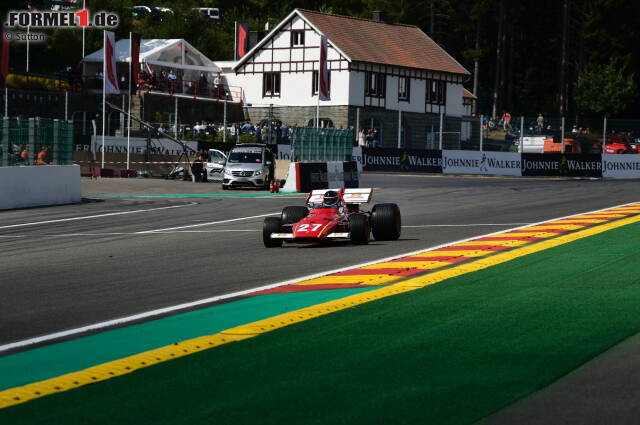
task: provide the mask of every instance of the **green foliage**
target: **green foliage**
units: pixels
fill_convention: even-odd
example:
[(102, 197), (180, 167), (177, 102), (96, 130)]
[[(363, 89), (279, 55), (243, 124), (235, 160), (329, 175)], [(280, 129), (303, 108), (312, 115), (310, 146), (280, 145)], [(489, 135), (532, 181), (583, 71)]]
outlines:
[[(224, 140), (223, 141), (224, 136), (223, 135), (223, 131), (218, 131), (214, 139), (215, 142), (223, 142)], [(229, 130), (225, 130), (226, 134), (226, 142), (230, 142), (232, 141), (232, 137)]]
[(579, 78), (576, 89), (576, 102), (580, 110), (602, 114), (611, 115), (618, 114), (626, 109), (629, 104), (633, 101), (637, 94), (633, 74), (626, 74), (626, 66), (621, 65), (620, 61), (613, 60), (609, 63), (604, 65), (596, 65), (589, 68)]
[[(487, 113), (491, 108), (495, 83), (500, 4), (505, 4), (507, 37), (501, 52), (505, 57), (505, 82), (499, 94), (506, 108), (517, 114), (551, 114), (557, 112), (563, 28), (561, 22), (563, 4), (568, 1), (570, 5), (569, 25), (566, 30), (569, 41), (566, 62), (566, 82), (572, 89), (576, 87), (577, 76), (584, 73), (586, 64), (607, 64), (611, 57), (626, 57), (631, 70), (640, 69), (640, 2), (625, 0), (548, 1), (484, 0), (466, 1), (442, 0), (262, 0), (187, 0), (181, 1), (159, 0), (149, 3), (126, 0), (92, 0), (89, 4), (92, 14), (101, 11), (117, 12), (120, 17), (119, 27), (115, 30), (117, 39), (127, 38), (130, 32), (140, 33), (143, 38), (183, 38), (213, 61), (233, 60), (234, 21), (248, 22), (252, 31), (263, 30), (266, 22), (272, 28), (295, 8), (299, 8), (370, 19), (373, 10), (385, 11), (389, 22), (416, 25), (443, 47), (468, 70), (473, 71), (475, 60), (479, 65), (479, 113)], [(63, 29), (45, 30), (49, 37), (48, 43), (32, 43), (30, 47), (30, 71), (38, 73), (52, 73), (77, 64), (81, 59), (82, 33), (81, 29)], [(174, 13), (158, 21), (151, 19), (133, 19), (130, 7), (141, 4), (172, 8)], [(26, 65), (26, 43), (12, 43), (10, 66), (13, 72), (24, 72)], [(88, 55), (102, 47), (103, 38), (101, 29), (88, 28), (85, 32), (85, 51)], [(218, 7), (224, 16), (219, 25), (192, 10), (199, 7)], [(640, 107), (640, 101), (635, 98), (625, 102), (626, 109), (617, 109), (619, 114), (636, 114)], [(7, 10), (23, 8), (7, 1), (0, 3), (0, 16), (6, 16)], [(48, 9), (48, 1), (38, 0), (32, 2), (39, 10)], [(568, 92), (570, 113), (574, 112), (574, 92)], [(636, 86), (640, 85), (640, 74), (632, 76)], [(465, 85), (471, 89), (472, 77)], [(476, 35), (480, 44), (476, 48)]]
[(239, 137), (239, 143), (254, 143), (256, 142), (256, 138), (255, 135), (248, 133), (241, 133)]

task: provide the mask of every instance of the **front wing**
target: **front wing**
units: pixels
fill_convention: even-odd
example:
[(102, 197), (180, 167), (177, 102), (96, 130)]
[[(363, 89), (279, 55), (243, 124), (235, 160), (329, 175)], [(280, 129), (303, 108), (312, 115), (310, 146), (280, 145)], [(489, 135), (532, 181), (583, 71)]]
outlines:
[[(272, 233), (271, 236), (272, 240), (273, 239), (294, 240), (293, 233)], [(335, 232), (327, 235), (322, 239), (330, 238), (332, 239), (349, 238), (349, 233), (347, 232)]]

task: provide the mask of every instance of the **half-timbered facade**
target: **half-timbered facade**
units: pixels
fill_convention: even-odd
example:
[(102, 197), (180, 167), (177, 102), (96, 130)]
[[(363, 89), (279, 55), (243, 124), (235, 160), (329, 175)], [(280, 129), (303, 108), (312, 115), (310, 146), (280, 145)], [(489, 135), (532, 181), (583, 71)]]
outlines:
[(458, 131), (458, 124), (451, 125), (451, 121), (464, 115), (462, 84), (469, 78), (469, 72), (417, 27), (296, 9), (281, 22), (259, 43), (240, 60), (226, 76), (230, 84), (243, 87), (249, 118), (255, 121), (264, 118), (266, 108), (287, 124), (306, 125), (313, 118), (318, 101), (317, 84), (321, 34), (329, 39), (328, 66), (330, 73), (330, 100), (320, 102), (320, 117), (331, 120), (335, 126), (350, 126), (356, 128), (376, 128), (383, 136), (383, 145), (401, 145), (420, 147), (439, 124), (441, 114), (446, 115), (445, 127)]

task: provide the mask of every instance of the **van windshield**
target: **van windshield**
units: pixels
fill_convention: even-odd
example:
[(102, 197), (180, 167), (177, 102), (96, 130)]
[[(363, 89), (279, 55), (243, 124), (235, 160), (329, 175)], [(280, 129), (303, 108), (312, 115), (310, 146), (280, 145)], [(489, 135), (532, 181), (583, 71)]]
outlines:
[(255, 152), (231, 152), (228, 159), (228, 163), (262, 163), (262, 157), (261, 153)]

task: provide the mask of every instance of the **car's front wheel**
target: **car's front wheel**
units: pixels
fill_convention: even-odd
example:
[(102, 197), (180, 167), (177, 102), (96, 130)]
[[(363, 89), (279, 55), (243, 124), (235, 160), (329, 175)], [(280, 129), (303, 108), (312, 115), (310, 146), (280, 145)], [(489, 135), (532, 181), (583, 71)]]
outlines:
[(277, 247), (281, 247), (283, 242), (282, 239), (275, 239), (271, 237), (272, 233), (280, 233), (281, 229), (281, 221), (279, 217), (268, 217), (264, 219), (263, 228), (263, 242), (265, 247), (270, 248)]
[(357, 245), (361, 245), (368, 244), (370, 235), (370, 226), (369, 221), (367, 216), (363, 214), (354, 214), (349, 217), (349, 236), (352, 243)]
[(378, 204), (373, 206), (371, 217), (371, 224), (373, 236), (377, 240), (396, 240), (399, 238), (401, 231), (401, 216), (399, 207), (396, 204), (390, 203), (388, 204)]
[(304, 206), (288, 206), (283, 209), (281, 215), (282, 224), (293, 224), (299, 222), (307, 216), (309, 212), (308, 208)]

